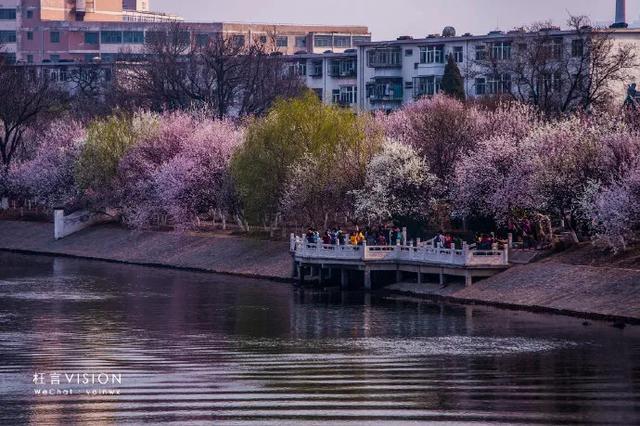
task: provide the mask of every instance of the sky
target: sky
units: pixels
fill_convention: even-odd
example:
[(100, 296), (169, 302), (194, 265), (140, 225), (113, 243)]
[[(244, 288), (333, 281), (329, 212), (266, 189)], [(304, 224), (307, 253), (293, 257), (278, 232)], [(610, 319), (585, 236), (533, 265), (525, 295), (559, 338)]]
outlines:
[[(374, 40), (389, 40), (401, 35), (420, 37), (441, 32), (445, 25), (455, 26), (459, 34), (470, 32), (474, 34), (483, 34), (496, 29), (507, 30), (529, 23), (551, 20), (555, 25), (564, 26), (569, 15), (588, 15), (595, 24), (613, 21), (616, 0), (318, 0), (150, 0), (153, 10), (173, 13), (183, 16), (186, 20), (200, 22), (229, 21), (248, 22), (368, 25)], [(640, 0), (627, 0), (627, 21), (634, 22), (640, 20)]]

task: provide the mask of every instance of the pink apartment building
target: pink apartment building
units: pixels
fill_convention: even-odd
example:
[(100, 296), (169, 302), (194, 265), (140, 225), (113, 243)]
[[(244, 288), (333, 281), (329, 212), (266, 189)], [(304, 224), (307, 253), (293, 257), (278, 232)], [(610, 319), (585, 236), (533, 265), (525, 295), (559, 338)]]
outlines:
[[(0, 0), (0, 43), (4, 55), (20, 63), (87, 63), (99, 58), (104, 62), (111, 62), (121, 55), (142, 53), (147, 32), (156, 31), (174, 22), (183, 20), (179, 16), (151, 12), (148, 0)], [(370, 41), (371, 37), (366, 26), (334, 26), (228, 23), (217, 22), (213, 23), (184, 23), (185, 27), (191, 32), (193, 39), (218, 34), (234, 37), (242, 44), (270, 40), (275, 35), (276, 48), (284, 54), (304, 53), (342, 52), (352, 48), (358, 43)]]

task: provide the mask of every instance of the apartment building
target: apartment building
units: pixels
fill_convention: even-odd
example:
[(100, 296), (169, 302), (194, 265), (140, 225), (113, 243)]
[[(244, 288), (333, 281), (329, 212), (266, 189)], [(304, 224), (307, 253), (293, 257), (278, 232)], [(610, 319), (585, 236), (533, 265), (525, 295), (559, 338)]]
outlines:
[(484, 59), (491, 51), (507, 59), (510, 54), (511, 42), (508, 34), (497, 31), (492, 32), (485, 36), (474, 36), (467, 34), (458, 37), (453, 29), (449, 27), (441, 34), (436, 34), (420, 39), (414, 39), (410, 37), (400, 37), (396, 40), (383, 42), (365, 43), (358, 47), (359, 73), (359, 108), (363, 110), (394, 110), (421, 97), (435, 95), (441, 90), (441, 82), (448, 56), (453, 55), (465, 80), (465, 91), (468, 97), (502, 93), (508, 89), (509, 82), (485, 76), (469, 77), (478, 74), (480, 70), (475, 66), (476, 59)]
[(310, 89), (314, 91), (324, 103), (357, 109), (358, 99), (357, 49), (349, 49), (342, 53), (329, 52), (321, 54), (299, 54), (288, 57), (287, 65), (289, 73), (300, 77)]
[[(463, 76), (466, 96), (470, 98), (511, 93), (519, 89), (525, 90), (515, 74), (504, 71), (510, 67), (499, 65), (512, 61), (520, 49), (526, 49), (528, 39), (541, 38), (541, 31), (550, 57), (570, 64), (572, 57), (578, 58), (584, 54), (584, 32), (554, 28), (544, 28), (538, 32), (526, 33), (519, 31), (492, 31), (482, 36), (467, 34), (457, 36), (454, 28), (448, 26), (443, 32), (418, 39), (403, 37), (390, 41), (364, 43), (358, 46), (358, 109), (391, 111), (424, 96), (432, 96), (441, 91), (441, 83), (448, 57), (452, 55)], [(606, 32), (615, 46), (621, 44), (634, 44), (640, 50), (640, 29), (613, 27)], [(551, 73), (543, 84), (559, 85), (561, 76)], [(590, 32), (590, 37), (597, 37), (600, 30), (584, 27), (584, 31)], [(626, 91), (623, 84), (616, 91), (622, 99)], [(488, 70), (487, 63), (496, 64), (495, 70)]]
[[(148, 0), (0, 0), (0, 40), (3, 52), (9, 59), (24, 63), (88, 62), (97, 58), (109, 61), (115, 59), (118, 54), (141, 53), (148, 33), (161, 30), (173, 22), (182, 21), (180, 17), (151, 11)], [(273, 44), (273, 48), (283, 54), (290, 55), (298, 52), (317, 53), (329, 50), (340, 52), (351, 49), (358, 43), (372, 41), (367, 26), (343, 26), (260, 24), (215, 22), (210, 23), (184, 23), (185, 30), (191, 33), (194, 39), (200, 36), (218, 34), (234, 37), (238, 43), (247, 45), (256, 42)]]
[(15, 61), (18, 50), (17, 38), (18, 26), (18, 21), (17, 10), (20, 0), (0, 0), (0, 55), (2, 55), (11, 62)]

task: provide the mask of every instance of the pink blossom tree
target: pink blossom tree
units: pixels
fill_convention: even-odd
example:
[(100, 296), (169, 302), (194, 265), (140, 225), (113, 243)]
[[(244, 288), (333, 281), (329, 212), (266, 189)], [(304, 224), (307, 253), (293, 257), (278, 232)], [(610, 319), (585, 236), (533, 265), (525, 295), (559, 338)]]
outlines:
[(50, 208), (58, 206), (68, 206), (77, 202), (80, 194), (75, 179), (75, 166), (83, 145), (86, 133), (84, 127), (79, 123), (72, 120), (58, 120), (51, 123), (43, 130), (33, 134), (30, 143), (34, 150), (31, 158), (20, 163), (14, 163), (10, 169), (8, 178), (13, 193), (24, 198), (33, 198), (38, 202)]
[(640, 243), (640, 162), (635, 169), (621, 180), (610, 185), (602, 188), (596, 193), (590, 206), (591, 214), (596, 230), (596, 240), (617, 251), (624, 251), (631, 245)]
[(453, 194), (455, 214), (462, 217), (481, 216), (495, 219), (498, 223), (505, 224), (512, 218), (528, 213), (532, 213), (539, 209), (541, 201), (534, 184), (535, 158), (534, 151), (530, 144), (509, 136), (498, 136), (481, 142), (475, 151), (463, 157), (457, 166)]
[(426, 161), (429, 171), (440, 179), (443, 184), (447, 184), (454, 171), (457, 161), (465, 154), (473, 151), (480, 139), (481, 130), (478, 110), (473, 106), (443, 95), (439, 95), (432, 98), (421, 99), (386, 117), (379, 116), (386, 130), (387, 137), (410, 146)]
[(118, 178), (121, 188), (120, 197), (126, 222), (135, 227), (141, 228), (149, 225), (153, 217), (166, 215), (179, 229), (191, 228), (198, 220), (200, 214), (211, 214), (214, 210), (224, 215), (231, 205), (229, 198), (229, 161), (236, 147), (241, 143), (242, 131), (228, 120), (209, 120), (204, 113), (174, 112), (156, 116), (156, 126), (147, 133), (142, 135), (138, 144), (129, 150), (119, 165)]
[(556, 120), (538, 127), (531, 133), (528, 142), (534, 151), (534, 172), (532, 178), (541, 203), (540, 209), (550, 215), (564, 220), (566, 225), (574, 230), (587, 224), (580, 221), (583, 214), (580, 201), (584, 198), (591, 182), (606, 182), (611, 174), (605, 161), (609, 150), (604, 141), (611, 133), (623, 131), (618, 120), (612, 120), (605, 116), (594, 117), (572, 116), (565, 119)]

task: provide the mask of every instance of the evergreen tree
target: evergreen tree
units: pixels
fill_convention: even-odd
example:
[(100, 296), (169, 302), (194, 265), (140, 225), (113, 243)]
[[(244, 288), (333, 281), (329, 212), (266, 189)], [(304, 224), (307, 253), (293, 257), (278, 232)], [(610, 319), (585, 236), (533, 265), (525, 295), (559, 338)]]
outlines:
[(453, 55), (449, 55), (442, 80), (442, 91), (449, 96), (462, 100), (465, 100), (465, 95), (464, 82), (458, 66), (454, 59)]

